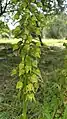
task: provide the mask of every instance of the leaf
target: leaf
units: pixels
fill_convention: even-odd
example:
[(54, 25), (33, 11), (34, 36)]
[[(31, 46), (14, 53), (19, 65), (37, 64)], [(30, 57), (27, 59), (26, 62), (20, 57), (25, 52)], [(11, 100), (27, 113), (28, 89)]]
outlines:
[(19, 65), (19, 76), (23, 75), (25, 73), (24, 66), (23, 62), (22, 61)]
[(40, 35), (40, 29), (38, 27), (36, 30), (36, 34), (39, 35)]
[(27, 55), (25, 60), (27, 65), (29, 66), (30, 65), (31, 67), (31, 57)]
[(24, 67), (24, 65), (22, 61), (19, 65), (19, 69), (22, 70)]
[(31, 66), (30, 65), (26, 65), (25, 68), (26, 73), (28, 73), (30, 71), (31, 73)]
[(19, 19), (19, 15), (18, 12), (17, 12), (14, 17), (14, 19), (18, 20)]
[(17, 70), (15, 69), (13, 69), (11, 75), (12, 76), (17, 74)]
[(18, 44), (14, 44), (16, 45), (13, 45), (13, 51), (18, 49)]
[(36, 73), (37, 75), (41, 75), (40, 70), (38, 69), (36, 69)]
[(19, 76), (20, 76), (24, 75), (25, 71), (26, 70), (22, 69), (20, 70), (19, 71)]
[[(26, 29), (28, 28), (25, 28), (25, 34), (28, 35), (29, 33), (30, 32)], [(26, 25), (26, 24), (25, 23), (25, 25)]]
[(27, 5), (27, 4), (24, 0), (23, 5), (26, 9)]
[(39, 47), (35, 47), (31, 49), (31, 55), (35, 57), (36, 58), (40, 58), (40, 52), (41, 54), (40, 49)]
[(20, 31), (20, 27), (18, 26), (13, 30), (13, 35), (14, 33), (16, 37)]
[(24, 84), (20, 81), (18, 81), (16, 87), (16, 89), (22, 89), (23, 85)]
[(30, 101), (34, 100), (35, 101), (34, 93), (29, 93), (31, 94), (27, 94), (27, 100), (31, 100)]
[(40, 2), (38, 2), (37, 5), (38, 7), (42, 7), (42, 3)]
[(36, 57), (40, 58), (40, 54), (41, 53), (37, 52), (35, 54)]
[(37, 60), (33, 60), (32, 65), (33, 66), (37, 68), (38, 67), (37, 64), (38, 64)]
[(35, 0), (31, 0), (31, 2), (35, 2)]
[(21, 91), (19, 91), (17, 95), (17, 99), (20, 100), (21, 98)]
[(31, 42), (32, 40), (32, 36), (30, 34), (28, 37), (28, 41)]
[(25, 69), (27, 74), (30, 70), (31, 73), (32, 64), (31, 63), (31, 57), (27, 55), (25, 60), (26, 64)]
[(32, 83), (29, 83), (26, 88), (27, 93), (28, 92), (33, 91), (34, 93), (34, 88)]
[(38, 82), (38, 78), (34, 73), (31, 77), (31, 82), (33, 83), (37, 83)]
[(40, 48), (38, 46), (35, 50), (35, 57), (36, 57), (40, 58)]
[(13, 3), (17, 3), (18, 0), (12, 0)]

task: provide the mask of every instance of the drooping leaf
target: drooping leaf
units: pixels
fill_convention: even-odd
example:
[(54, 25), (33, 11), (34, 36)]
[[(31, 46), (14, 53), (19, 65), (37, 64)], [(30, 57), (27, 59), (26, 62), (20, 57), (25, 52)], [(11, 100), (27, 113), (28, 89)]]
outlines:
[(11, 75), (12, 76), (17, 74), (17, 70), (15, 69), (13, 69)]
[(31, 94), (27, 94), (27, 100), (33, 101), (34, 100), (35, 101), (34, 93), (29, 93)]
[(23, 87), (23, 83), (20, 81), (18, 81), (16, 87), (16, 89), (21, 89)]
[(33, 91), (34, 93), (34, 87), (32, 83), (29, 83), (26, 88), (26, 91), (29, 92)]

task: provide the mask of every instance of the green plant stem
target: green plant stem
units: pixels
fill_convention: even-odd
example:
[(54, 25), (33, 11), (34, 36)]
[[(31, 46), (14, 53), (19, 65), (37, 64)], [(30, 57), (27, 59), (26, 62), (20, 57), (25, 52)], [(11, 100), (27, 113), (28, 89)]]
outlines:
[(27, 102), (24, 98), (23, 103), (23, 119), (27, 119)]
[[(23, 95), (23, 119), (27, 119), (27, 103), (25, 91), (24, 90)], [(25, 76), (24, 85), (25, 90), (26, 90), (26, 81), (27, 83), (26, 78)], [(26, 76), (26, 73), (25, 74)]]

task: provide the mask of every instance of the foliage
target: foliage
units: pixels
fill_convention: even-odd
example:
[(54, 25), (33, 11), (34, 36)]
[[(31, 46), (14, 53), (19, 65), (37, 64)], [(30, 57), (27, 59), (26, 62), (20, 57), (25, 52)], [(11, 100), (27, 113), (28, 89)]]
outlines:
[(5, 12), (6, 14), (7, 5), (8, 7), (9, 0), (5, 1), (6, 0), (0, 0), (0, 16), (2, 16)]
[[(23, 114), (24, 114), (23, 116), (25, 117), (22, 117), (26, 119), (27, 105), (28, 101), (32, 101), (33, 99), (35, 102), (35, 98), (34, 95), (38, 88), (38, 75), (40, 78), (40, 72), (38, 68), (37, 67), (38, 63), (37, 65), (37, 58), (41, 57), (40, 56), (40, 51), (38, 43), (37, 42), (35, 46), (35, 43), (33, 40), (34, 43), (30, 42), (30, 46), (29, 44), (23, 46), (23, 45), (24, 44), (20, 45), (21, 49), (20, 53), (21, 61), (19, 65), (18, 66), (17, 68), (16, 66), (16, 71), (14, 68), (13, 72), (14, 76), (16, 74), (18, 74), (19, 78), (19, 81), (17, 83), (16, 89), (17, 88), (19, 92), (18, 93), (18, 98), (23, 101)], [(18, 47), (14, 47), (14, 49), (15, 51), (15, 48), (19, 48)]]
[(3, 38), (9, 38), (10, 31), (8, 25), (7, 26), (4, 22), (0, 21), (0, 37)]
[(20, 116), (20, 118), (27, 119), (27, 106), (29, 101), (35, 101), (35, 94), (38, 88), (38, 82), (39, 78), (41, 78), (39, 69), (38, 68), (38, 60), (40, 57), (40, 44), (38, 40), (38, 42), (34, 40), (33, 39), (31, 33), (33, 32), (38, 37), (41, 33), (42, 24), (43, 20), (44, 14), (39, 11), (38, 12), (37, 2), (35, 5), (35, 1), (30, 1), (30, 2), (26, 0), (22, 2), (20, 0), (19, 2), (13, 1), (13, 2), (16, 6), (18, 2), (18, 9), (15, 15), (14, 14), (14, 19), (17, 20), (19, 19), (19, 24), (13, 32), (15, 36), (15, 37), (20, 38), (22, 38), (22, 41), (18, 42), (17, 46), (13, 48), (15, 49), (13, 50), (18, 50), (21, 60), (21, 61), (17, 68), (16, 67), (16, 72), (14, 69), (14, 73), (18, 74), (19, 78), (18, 80), (19, 80), (16, 87), (17, 88), (19, 92), (18, 91), (18, 96), (20, 100), (21, 102), (22, 100), (23, 106), (23, 111)]
[(43, 11), (47, 13), (48, 15), (51, 14), (57, 14), (63, 12), (65, 8), (64, 1), (65, 0), (47, 0), (45, 1), (41, 0), (41, 1), (43, 5)]

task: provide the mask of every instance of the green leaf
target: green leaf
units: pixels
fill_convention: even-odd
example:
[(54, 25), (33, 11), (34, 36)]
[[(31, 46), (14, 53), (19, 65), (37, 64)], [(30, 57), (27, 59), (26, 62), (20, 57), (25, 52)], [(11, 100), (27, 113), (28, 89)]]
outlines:
[(34, 73), (31, 77), (31, 82), (33, 83), (37, 83), (38, 82), (38, 78)]
[(18, 81), (16, 87), (16, 89), (22, 89), (23, 85), (24, 84), (20, 81)]
[(32, 64), (31, 61), (31, 57), (27, 55), (25, 60), (26, 64), (25, 69), (27, 74), (30, 70), (31, 73)]
[(40, 48), (36, 48), (36, 51), (35, 56), (39, 58), (40, 58)]
[(21, 62), (19, 65), (19, 69), (22, 70), (24, 67), (24, 62)]
[(31, 94), (27, 94), (27, 100), (31, 100), (30, 101), (34, 100), (35, 101), (34, 93), (29, 93)]
[(35, 69), (37, 70), (35, 71), (37, 75), (39, 75), (40, 77), (41, 74), (39, 69)]
[(31, 0), (31, 2), (35, 2), (35, 0)]
[(34, 93), (34, 88), (32, 83), (29, 83), (26, 88), (26, 92), (28, 92), (33, 91)]
[(17, 74), (17, 70), (15, 69), (13, 69), (11, 75), (12, 76)]
[(20, 76), (24, 75), (25, 71), (24, 69), (20, 70), (19, 71), (19, 76)]
[(32, 65), (32, 66), (37, 68), (38, 67), (37, 64), (38, 64), (37, 60), (33, 60)]
[(24, 64), (23, 63), (25, 62), (21, 62), (19, 65), (19, 76), (23, 75), (25, 71), (24, 70)]
[(41, 34), (39, 33), (41, 33), (39, 28), (36, 29), (36, 34), (39, 35)]
[[(28, 35), (29, 33), (29, 31), (26, 27), (25, 29), (25, 34)], [(26, 23), (25, 24), (26, 26)]]
[(42, 3), (41, 2), (37, 2), (37, 6), (40, 7), (42, 7)]
[(18, 0), (12, 0), (13, 3), (17, 3)]
[(24, 0), (23, 5), (26, 9), (27, 5), (26, 0), (25, 2)]
[(35, 47), (31, 49), (31, 55), (36, 58), (40, 58), (40, 52), (41, 54), (40, 49), (39, 47)]
[(16, 45), (13, 45), (13, 51), (18, 49), (18, 44), (14, 44)]
[(25, 73), (24, 66), (24, 62), (21, 62), (19, 65), (19, 76), (23, 75)]
[(20, 26), (17, 26), (13, 31), (13, 36), (14, 34), (15, 38), (20, 38), (18, 37), (22, 35), (19, 35), (23, 32), (20, 30)]
[(31, 73), (31, 65), (26, 65), (25, 68), (26, 73), (28, 73), (30, 71)]
[(26, 61), (26, 65), (31, 66), (31, 57), (27, 55), (25, 61)]
[(14, 17), (14, 19), (18, 20), (19, 19), (19, 15), (18, 12), (17, 12)]
[(31, 42), (32, 40), (32, 36), (30, 34), (28, 37), (28, 41)]

